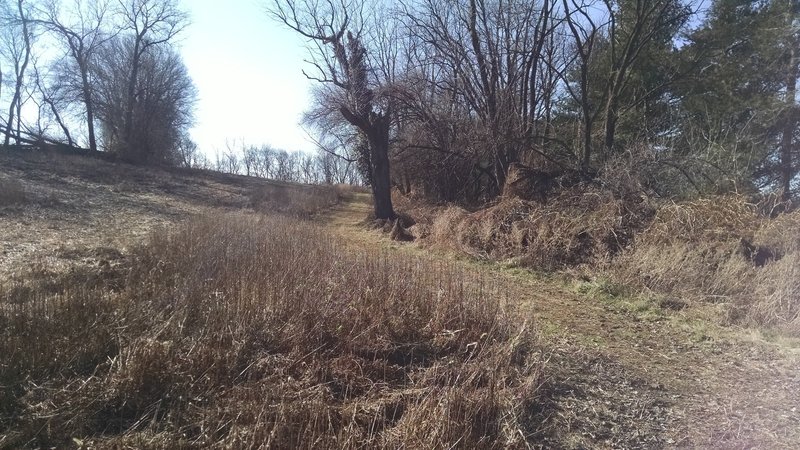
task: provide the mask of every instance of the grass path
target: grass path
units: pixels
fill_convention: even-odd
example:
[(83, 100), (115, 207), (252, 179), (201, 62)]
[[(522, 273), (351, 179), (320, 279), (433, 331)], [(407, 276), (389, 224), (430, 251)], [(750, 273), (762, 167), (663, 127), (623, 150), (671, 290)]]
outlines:
[(549, 357), (550, 382), (544, 387), (539, 418), (546, 425), (541, 438), (551, 446), (580, 448), (585, 447), (796, 448), (800, 448), (800, 350), (792, 342), (767, 342), (756, 332), (725, 327), (711, 320), (715, 305), (701, 305), (675, 310), (650, 300), (622, 295), (612, 296), (595, 282), (564, 281), (563, 277), (548, 277), (494, 263), (481, 263), (451, 253), (422, 249), (416, 244), (397, 244), (378, 231), (370, 231), (362, 224), (370, 209), (366, 195), (333, 209), (324, 221), (349, 245), (416, 253), (423, 252), (452, 260), (467, 269), (480, 271), (504, 288), (509, 298), (518, 303), (522, 314), (539, 326)]

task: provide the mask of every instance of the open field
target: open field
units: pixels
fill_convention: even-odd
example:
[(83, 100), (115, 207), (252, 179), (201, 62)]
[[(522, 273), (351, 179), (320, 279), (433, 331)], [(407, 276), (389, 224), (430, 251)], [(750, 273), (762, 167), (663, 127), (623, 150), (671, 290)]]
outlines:
[[(0, 181), (16, 188), (0, 208), (0, 272), (3, 331), (0, 346), (0, 447), (125, 447), (129, 448), (292, 447), (629, 448), (793, 448), (800, 445), (800, 348), (794, 339), (727, 324), (713, 303), (684, 304), (628, 291), (606, 278), (536, 273), (510, 264), (490, 263), (441, 249), (398, 243), (362, 225), (370, 209), (364, 194), (301, 191), (251, 178), (139, 168), (59, 155), (0, 155)], [(315, 215), (305, 206), (318, 201)]]

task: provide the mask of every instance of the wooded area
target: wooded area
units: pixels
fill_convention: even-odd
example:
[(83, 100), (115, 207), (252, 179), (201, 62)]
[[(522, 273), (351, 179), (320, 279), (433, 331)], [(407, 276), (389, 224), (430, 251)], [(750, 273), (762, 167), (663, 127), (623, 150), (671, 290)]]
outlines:
[(350, 0), (278, 0), (267, 7), (273, 19), (263, 26), (286, 26), (306, 38), (313, 57), (303, 74), (316, 82), (315, 103), (304, 120), (316, 134), (320, 155), (287, 156), (267, 146), (231, 146), (213, 161), (205, 158), (187, 134), (197, 93), (172, 41), (189, 22), (175, 1), (134, 0), (110, 1), (5, 0), (2, 4), (2, 125), (4, 146), (39, 140), (110, 152), (128, 161), (208, 167), (224, 171), (317, 182), (360, 181), (372, 185), (377, 218), (395, 217), (390, 194), (392, 187), (436, 201), (480, 205), (507, 192), (545, 199), (555, 188), (585, 183), (604, 186), (611, 180), (629, 179), (641, 192), (660, 198), (690, 198), (713, 193), (774, 193), (788, 202), (798, 190), (798, 58), (800, 2), (793, 0), (718, 0), (698, 4), (675, 0), (479, 0), (411, 1), (388, 5)]
[[(372, 183), (377, 204), (388, 201), (387, 175), (405, 193), (415, 192), (439, 201), (479, 204), (502, 194), (520, 173), (539, 191), (562, 185), (629, 177), (647, 194), (667, 198), (684, 198), (723, 192), (757, 193), (776, 192), (789, 201), (797, 187), (798, 102), (796, 97), (800, 2), (788, 0), (762, 1), (718, 0), (700, 5), (674, 0), (562, 1), (473, 0), (413, 1), (386, 8), (353, 1), (286, 1), (276, 1), (271, 11), (278, 20), (308, 39), (315, 58), (306, 76), (319, 82), (316, 107), (307, 115), (334, 148), (361, 161), (363, 176)], [(392, 217), (391, 205), (376, 204), (377, 217)]]
[(3, 144), (62, 143), (70, 147), (85, 147), (91, 151), (104, 150), (130, 162), (178, 164), (180, 149), (188, 145), (188, 128), (192, 121), (192, 110), (197, 94), (188, 72), (171, 41), (188, 23), (188, 16), (179, 9), (175, 1), (129, 0), (115, 2), (103, 1), (14, 0), (0, 2), (2, 33), (0, 37), (0, 71), (4, 75), (0, 97), (7, 102), (7, 113), (2, 116)]

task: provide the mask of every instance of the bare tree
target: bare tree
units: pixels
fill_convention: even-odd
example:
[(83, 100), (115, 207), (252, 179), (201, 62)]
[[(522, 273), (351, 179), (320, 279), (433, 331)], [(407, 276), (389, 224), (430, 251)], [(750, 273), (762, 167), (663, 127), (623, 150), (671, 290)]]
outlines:
[[(61, 98), (63, 94), (60, 90), (60, 84), (54, 88), (51, 86), (47, 86), (43, 80), (43, 76), (39, 70), (36, 64), (34, 64), (34, 74), (35, 86), (40, 94), (42, 103), (49, 109), (49, 113), (56, 122), (67, 141), (67, 145), (71, 146), (75, 146), (75, 142), (70, 132), (66, 122), (62, 116), (58, 106), (61, 102)], [(42, 114), (40, 106), (40, 115)]]
[(3, 25), (3, 50), (7, 58), (12, 62), (15, 77), (13, 93), (9, 106), (5, 129), (4, 146), (9, 145), (12, 134), (16, 136), (18, 142), (20, 135), (22, 118), (21, 113), (23, 101), (23, 94), (26, 72), (32, 56), (32, 42), (33, 34), (31, 29), (29, 12), (24, 4), (24, 0), (17, 0), (13, 6), (0, 4), (2, 8), (0, 20)]
[[(135, 87), (136, 99), (133, 110), (129, 112), (126, 103), (129, 71), (135, 57), (135, 37), (122, 35), (109, 41), (103, 48), (93, 69), (97, 92), (96, 104), (98, 111), (98, 118), (102, 126), (103, 146), (110, 151), (123, 152), (125, 158), (139, 162), (160, 163), (175, 163), (179, 158), (176, 153), (193, 121), (193, 110), (197, 97), (197, 91), (179, 54), (169, 46), (153, 47), (139, 59), (139, 77)], [(129, 116), (131, 121), (130, 133), (126, 139), (120, 132)]]
[(580, 160), (580, 168), (585, 174), (590, 171), (592, 152), (592, 136), (594, 123), (598, 116), (599, 110), (590, 98), (590, 73), (592, 66), (592, 60), (595, 55), (596, 44), (599, 38), (602, 26), (591, 14), (594, 3), (588, 3), (583, 0), (562, 0), (567, 25), (573, 40), (573, 56), (567, 67), (572, 67), (573, 62), (577, 63), (578, 79), (576, 84), (567, 78), (568, 74), (565, 69), (561, 74), (565, 79), (564, 85), (570, 96), (578, 102), (581, 116), (581, 136), (582, 142)]
[(368, 51), (368, 45), (372, 44), (365, 21), (366, 14), (362, 4), (345, 0), (329, 0), (322, 2), (311, 0), (275, 0), (272, 10), (273, 15), (282, 23), (311, 41), (313, 56), (311, 63), (318, 73), (305, 76), (324, 84), (322, 101), (327, 105), (329, 114), (337, 113), (362, 134), (367, 144), (364, 149), (369, 161), (367, 168), (373, 195), (375, 217), (379, 219), (394, 219), (396, 215), (392, 206), (389, 150), (390, 136), (394, 114), (393, 102), (388, 94), (388, 86), (391, 81), (380, 68), (391, 65), (391, 60), (382, 65), (380, 56), (391, 56), (390, 52)]
[[(108, 0), (100, 1), (73, 0), (71, 8), (65, 11), (60, 7), (60, 3), (54, 0), (49, 0), (36, 10), (36, 17), (31, 22), (41, 25), (51, 32), (62, 42), (72, 63), (63, 66), (76, 72), (74, 77), (69, 72), (62, 77), (63, 87), (76, 92), (76, 96), (83, 105), (88, 135), (89, 147), (93, 152), (97, 150), (95, 127), (95, 110), (91, 72), (93, 61), (100, 49), (115, 34), (104, 31), (108, 21), (109, 5)], [(50, 105), (55, 111), (55, 107), (51, 101)]]
[[(501, 191), (510, 165), (523, 159), (529, 153), (538, 153), (546, 159), (547, 155), (533, 145), (539, 132), (543, 110), (542, 102), (552, 100), (557, 86), (540, 77), (547, 65), (548, 49), (559, 23), (554, 12), (555, 0), (524, 1), (516, 0), (424, 0), (403, 6), (403, 17), (412, 36), (416, 72), (410, 85), (425, 86), (424, 91), (413, 93), (412, 119), (421, 122), (434, 141), (430, 149), (444, 154), (465, 156), (452, 141), (453, 136), (464, 134), (451, 132), (458, 123), (472, 132), (473, 146), (480, 145), (484, 147), (473, 167), (478, 173), (490, 175), (495, 194)], [(484, 160), (488, 160), (491, 172), (484, 169)]]
[[(137, 95), (137, 88), (143, 59), (146, 53), (152, 48), (168, 42), (172, 39), (186, 26), (188, 19), (187, 15), (179, 9), (176, 0), (119, 0), (119, 13), (122, 18), (122, 30), (132, 33), (132, 47), (130, 64), (127, 76), (127, 87), (124, 106), (124, 119), (122, 131), (122, 140), (125, 146), (129, 146), (133, 133), (135, 105), (139, 99)], [(125, 152), (131, 152), (128, 147)]]

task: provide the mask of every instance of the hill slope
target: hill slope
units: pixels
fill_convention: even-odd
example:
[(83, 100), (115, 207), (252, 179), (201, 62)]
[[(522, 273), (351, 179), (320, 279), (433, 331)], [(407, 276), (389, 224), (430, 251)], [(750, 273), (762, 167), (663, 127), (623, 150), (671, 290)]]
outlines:
[[(414, 244), (398, 244), (362, 226), (369, 209), (366, 197), (358, 196), (315, 218), (340, 244), (362, 252), (384, 251), (393, 254), (417, 256), (423, 252), (437, 264), (480, 275), (494, 293), (515, 306), (541, 333), (545, 380), (538, 392), (531, 420), (537, 423), (531, 442), (555, 448), (640, 448), (644, 447), (793, 448), (800, 445), (800, 354), (794, 342), (768, 342), (755, 332), (721, 326), (701, 309), (683, 309), (614, 291), (601, 280), (571, 280), (465, 259), (445, 252), (433, 253)], [(36, 289), (61, 277), (102, 277), (127, 259), (132, 248), (141, 244), (154, 229), (174, 226), (193, 217), (233, 213), (257, 216), (259, 192), (282, 185), (252, 178), (206, 173), (142, 168), (62, 155), (40, 154), (0, 154), (0, 181), (6, 188), (7, 204), (0, 206), (0, 280), (5, 287)], [(11, 190), (22, 192), (12, 198)]]
[(24, 265), (41, 264), (52, 270), (61, 271), (78, 262), (95, 263), (124, 254), (132, 244), (140, 243), (147, 234), (160, 227), (168, 227), (195, 216), (246, 210), (252, 211), (258, 194), (261, 190), (288, 185), (261, 179), (202, 171), (141, 167), (125, 164), (115, 164), (96, 159), (48, 152), (14, 153), (0, 152), (0, 182), (4, 188), (22, 192), (21, 198), (4, 200), (0, 191), (0, 278), (9, 276)]

